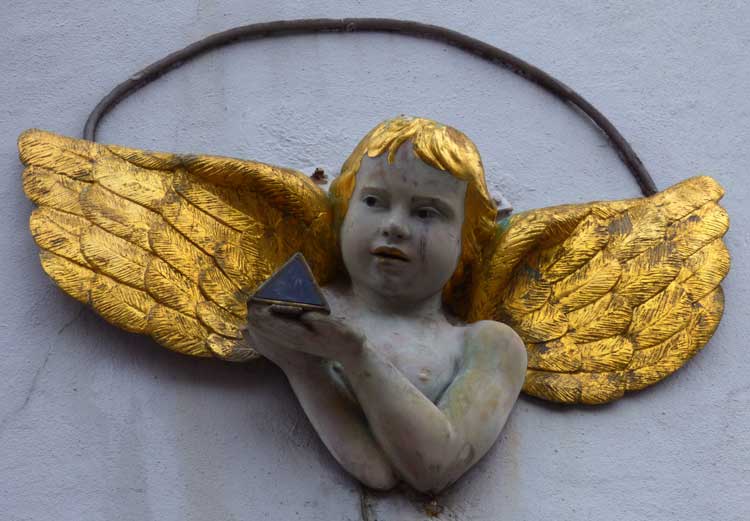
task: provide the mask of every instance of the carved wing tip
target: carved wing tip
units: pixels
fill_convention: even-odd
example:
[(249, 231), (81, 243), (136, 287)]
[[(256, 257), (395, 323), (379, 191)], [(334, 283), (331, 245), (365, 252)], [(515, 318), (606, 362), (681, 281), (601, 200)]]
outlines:
[(713, 177), (709, 175), (698, 175), (692, 179), (698, 180), (703, 183), (705, 183), (710, 186), (722, 191), (723, 194), (723, 188), (719, 182)]
[(678, 183), (675, 187), (680, 187), (684, 185), (690, 185), (703, 190), (710, 194), (711, 200), (716, 201), (720, 200), (724, 196), (725, 191), (721, 184), (714, 178), (708, 175), (700, 175), (688, 179), (682, 183)]
[(211, 334), (206, 341), (206, 346), (215, 357), (230, 362), (248, 362), (262, 357), (254, 350), (240, 341), (232, 340), (217, 334)]
[(19, 159), (25, 166), (29, 166), (32, 159), (32, 152), (35, 147), (48, 141), (50, 136), (55, 136), (50, 132), (35, 128), (30, 128), (23, 131), (19, 136), (17, 142), (19, 153)]
[(19, 148), (22, 143), (25, 143), (36, 138), (45, 136), (54, 135), (53, 133), (45, 130), (34, 127), (26, 129), (19, 134), (18, 140)]
[(34, 183), (34, 166), (27, 166), (22, 173), (22, 188), (26, 196), (29, 200), (34, 201), (39, 194), (39, 189)]

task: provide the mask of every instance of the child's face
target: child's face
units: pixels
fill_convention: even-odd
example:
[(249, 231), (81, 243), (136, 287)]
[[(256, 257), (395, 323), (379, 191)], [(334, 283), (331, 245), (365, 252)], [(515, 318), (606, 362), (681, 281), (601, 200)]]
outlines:
[(398, 299), (399, 304), (419, 302), (440, 292), (455, 270), (461, 250), (461, 233), (464, 216), (467, 183), (422, 162), (413, 152), (411, 143), (407, 141), (399, 148), (392, 164), (387, 164), (386, 153), (376, 158), (364, 157), (356, 177), (356, 183), (341, 230), (341, 242), (343, 259), (353, 283), (382, 297)]

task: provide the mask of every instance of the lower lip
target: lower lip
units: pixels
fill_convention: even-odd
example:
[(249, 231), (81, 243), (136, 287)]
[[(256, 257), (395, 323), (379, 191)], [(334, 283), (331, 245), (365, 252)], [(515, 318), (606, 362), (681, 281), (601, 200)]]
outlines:
[(410, 262), (397, 258), (389, 257), (374, 255), (376, 263), (379, 267), (392, 269), (394, 268), (401, 269), (407, 266)]

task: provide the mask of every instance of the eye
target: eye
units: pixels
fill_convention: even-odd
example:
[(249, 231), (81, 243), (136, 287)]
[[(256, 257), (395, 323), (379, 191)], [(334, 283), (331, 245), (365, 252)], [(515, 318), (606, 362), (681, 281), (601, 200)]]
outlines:
[(375, 207), (380, 205), (380, 199), (377, 197), (373, 195), (367, 195), (362, 198), (362, 200), (366, 206), (371, 207)]
[(443, 215), (436, 209), (432, 207), (418, 207), (414, 212), (417, 218), (424, 220), (428, 220), (438, 218)]

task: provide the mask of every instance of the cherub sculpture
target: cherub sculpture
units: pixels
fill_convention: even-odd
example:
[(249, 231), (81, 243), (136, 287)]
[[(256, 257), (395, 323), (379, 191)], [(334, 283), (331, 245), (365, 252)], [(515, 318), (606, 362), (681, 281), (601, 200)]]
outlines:
[[(556, 402), (599, 404), (655, 383), (676, 370), (709, 340), (724, 311), (720, 282), (729, 270), (729, 255), (721, 239), (728, 227), (727, 213), (717, 204), (723, 189), (710, 177), (691, 178), (650, 198), (560, 206), (520, 213), (496, 223), (497, 209), (487, 190), (481, 159), (473, 143), (459, 131), (427, 119), (399, 117), (377, 125), (355, 148), (327, 193), (301, 173), (256, 162), (218, 157), (153, 153), (68, 138), (33, 129), (21, 135), (19, 145), (26, 194), (38, 205), (30, 222), (45, 271), (71, 296), (94, 307), (106, 320), (129, 331), (148, 334), (164, 346), (184, 354), (242, 362), (264, 355), (283, 370), (315, 429), (338, 462), (358, 480), (375, 489), (389, 489), (402, 479), (417, 490), (436, 493), (455, 481), (485, 454), (498, 436), (520, 391)], [(311, 311), (295, 317), (280, 307), (247, 304), (256, 289), (296, 251), (304, 254), (332, 309), (330, 316)]]

